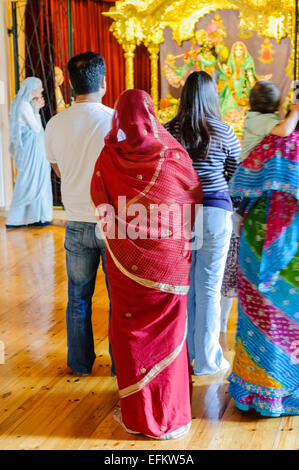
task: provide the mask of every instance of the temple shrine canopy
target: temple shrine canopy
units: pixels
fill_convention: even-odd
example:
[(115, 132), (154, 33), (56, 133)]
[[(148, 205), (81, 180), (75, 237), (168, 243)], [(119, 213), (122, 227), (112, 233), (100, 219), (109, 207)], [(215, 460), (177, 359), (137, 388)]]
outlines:
[(180, 44), (182, 40), (188, 39), (192, 35), (195, 24), (199, 19), (210, 12), (226, 9), (236, 9), (240, 11), (240, 27), (249, 30), (254, 30), (262, 35), (275, 38), (279, 41), (284, 36), (292, 36), (294, 31), (295, 0), (247, 0), (243, 1), (237, 0), (192, 0), (118, 0), (106, 15), (114, 19), (113, 33), (119, 40), (139, 43), (142, 42), (146, 45), (151, 43), (160, 44), (163, 40), (163, 32), (166, 27), (170, 27), (173, 32), (173, 38)]
[[(289, 38), (290, 43), (288, 65), (285, 69), (290, 81), (294, 67), (294, 54), (296, 23), (296, 0), (205, 0), (120, 0), (104, 14), (114, 20), (110, 29), (123, 48), (126, 62), (126, 88), (134, 88), (134, 53), (136, 46), (142, 43), (146, 46), (149, 52), (151, 64), (151, 94), (157, 111), (159, 111), (161, 103), (159, 99), (160, 92), (159, 85), (159, 60), (165, 39), (165, 31), (170, 28), (173, 40), (179, 47), (186, 41), (196, 42), (197, 54), (201, 46), (197, 33), (198, 22), (211, 13), (232, 10), (236, 10), (239, 37), (248, 37), (254, 32), (257, 37), (264, 38), (264, 44), (259, 46), (269, 53), (271, 47), (270, 40), (279, 45), (283, 38)], [(174, 62), (175, 55), (170, 54), (164, 60), (163, 67), (164, 75), (168, 75), (181, 73), (182, 67), (178, 68)], [(245, 53), (249, 56), (244, 43), (241, 43)], [(201, 51), (204, 55), (210, 51)], [(235, 94), (233, 89), (234, 99), (238, 99)], [(280, 53), (277, 49), (275, 57)], [(220, 17), (220, 30), (222, 26)], [(217, 86), (222, 86), (220, 81)], [(233, 14), (227, 11), (227, 15)], [(195, 51), (191, 48), (191, 54)], [(217, 59), (219, 65), (219, 53)], [(174, 85), (170, 79), (170, 85)], [(241, 104), (237, 102), (236, 107)], [(218, 22), (214, 19), (214, 23)]]

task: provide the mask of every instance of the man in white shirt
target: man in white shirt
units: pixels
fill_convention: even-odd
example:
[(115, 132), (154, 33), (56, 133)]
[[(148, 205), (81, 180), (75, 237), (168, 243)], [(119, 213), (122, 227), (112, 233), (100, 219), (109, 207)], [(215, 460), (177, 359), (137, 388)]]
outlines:
[[(106, 271), (105, 243), (96, 232), (96, 218), (90, 195), (90, 185), (95, 163), (104, 145), (104, 139), (111, 127), (113, 110), (105, 106), (101, 102), (106, 90), (105, 69), (105, 63), (103, 57), (93, 52), (86, 52), (72, 58), (68, 64), (68, 69), (70, 81), (76, 95), (76, 101), (71, 107), (51, 118), (46, 127), (45, 138), (47, 157), (53, 168), (61, 179), (61, 192), (67, 219), (65, 241), (66, 259), (68, 278), (68, 303), (66, 313), (68, 351), (67, 365), (75, 372), (80, 375), (90, 375), (95, 358), (91, 314), (92, 301), (99, 262), (102, 257), (102, 267), (106, 277), (107, 289), (109, 293)], [(112, 364), (111, 373), (115, 375), (113, 360), (110, 350)]]

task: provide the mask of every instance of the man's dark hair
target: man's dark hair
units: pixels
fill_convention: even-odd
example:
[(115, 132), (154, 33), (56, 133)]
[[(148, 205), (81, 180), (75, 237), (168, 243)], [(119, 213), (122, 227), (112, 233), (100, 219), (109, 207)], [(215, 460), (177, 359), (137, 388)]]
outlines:
[(105, 62), (103, 57), (98, 53), (87, 51), (87, 52), (74, 56), (69, 60), (67, 68), (68, 68), (69, 76), (71, 82), (74, 90), (77, 95), (98, 92), (100, 88), (103, 78), (105, 75)]
[(263, 114), (268, 113), (275, 113), (279, 109), (281, 101), (281, 93), (279, 89), (273, 82), (267, 81), (258, 81), (251, 90), (249, 98), (250, 107), (251, 111), (259, 112)]

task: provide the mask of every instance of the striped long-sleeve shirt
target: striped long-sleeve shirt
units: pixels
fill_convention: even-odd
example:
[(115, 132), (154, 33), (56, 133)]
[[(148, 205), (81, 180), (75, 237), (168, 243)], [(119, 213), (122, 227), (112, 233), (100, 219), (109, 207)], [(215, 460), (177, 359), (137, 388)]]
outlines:
[[(203, 205), (219, 207), (228, 210), (233, 210), (228, 188), (228, 182), (236, 170), (238, 165), (238, 158), (241, 151), (241, 146), (232, 128), (227, 124), (216, 119), (208, 118), (208, 122), (213, 130), (210, 132), (211, 136), (208, 158), (205, 160), (201, 159), (197, 161), (193, 161), (193, 166), (199, 176), (202, 185), (203, 193)], [(179, 122), (175, 120), (170, 123), (166, 123), (164, 127), (182, 144)]]

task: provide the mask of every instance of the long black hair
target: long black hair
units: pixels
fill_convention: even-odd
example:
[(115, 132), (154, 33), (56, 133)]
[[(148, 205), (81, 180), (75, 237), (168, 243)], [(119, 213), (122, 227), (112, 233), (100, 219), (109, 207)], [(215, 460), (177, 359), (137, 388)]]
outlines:
[(219, 98), (215, 81), (209, 74), (203, 71), (196, 71), (189, 75), (185, 83), (182, 91), (178, 113), (172, 122), (179, 122), (182, 142), (188, 151), (191, 157), (194, 161), (202, 159), (207, 160), (211, 137), (210, 133), (212, 129), (211, 125), (207, 122), (207, 118), (213, 118), (221, 121), (221, 115), (220, 111)]

